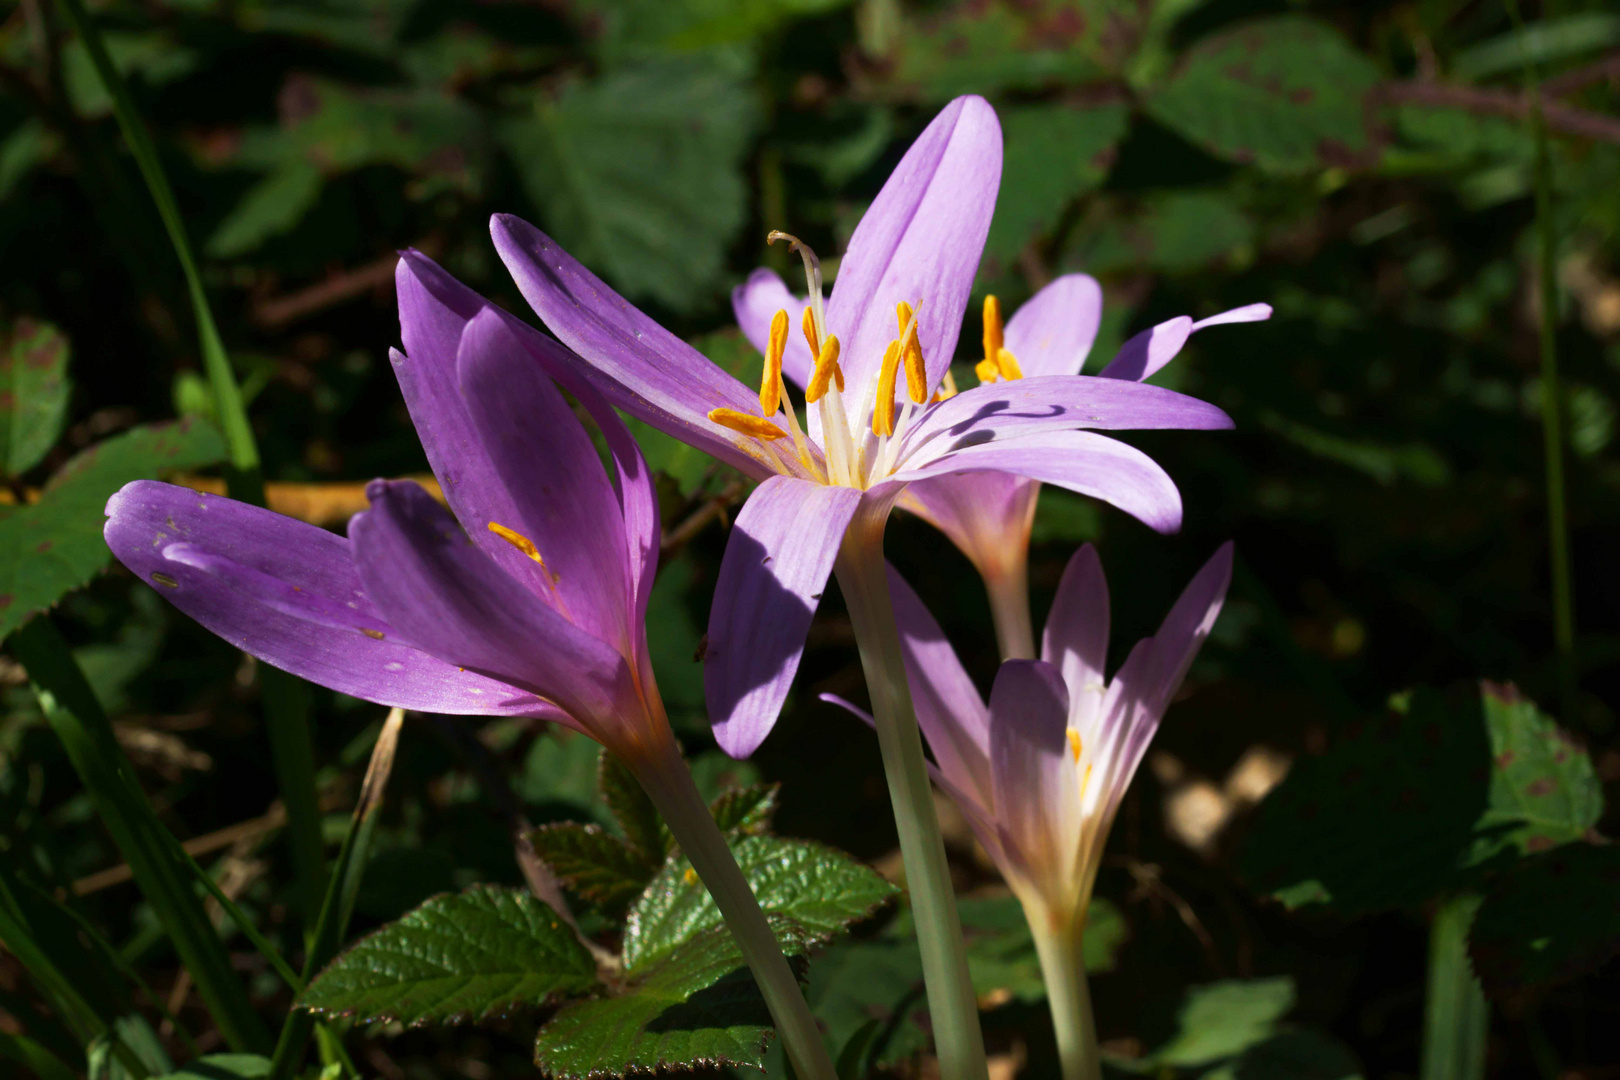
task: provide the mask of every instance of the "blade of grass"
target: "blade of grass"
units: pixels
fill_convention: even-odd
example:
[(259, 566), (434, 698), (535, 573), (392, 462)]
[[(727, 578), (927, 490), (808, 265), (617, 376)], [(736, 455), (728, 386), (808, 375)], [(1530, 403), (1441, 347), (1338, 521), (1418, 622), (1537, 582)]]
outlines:
[(203, 1000), (225, 1040), (234, 1049), (257, 1052), (269, 1045), (268, 1037), (193, 886), (187, 858), (174, 836), (162, 825), (135, 780), (104, 711), (68, 647), (47, 616), (37, 616), (12, 636), (12, 649), (27, 670), (44, 714), (61, 742), (103, 822), (194, 981)]
[(214, 319), (173, 192), (160, 163), (155, 146), (130, 97), (127, 87), (115, 68), (100, 33), (80, 0), (60, 0), (61, 7), (83, 42), (90, 59), (113, 104), (114, 116), (146, 183), (179, 260), (195, 316), (201, 348), (235, 476), (227, 479), (232, 497), (263, 504), (262, 479), (259, 474), (260, 460), (241, 394)]
[[(61, 0), (62, 7), (81, 39), (112, 102), (116, 120), (145, 181), (180, 264), (196, 322), (200, 346), (230, 456), (226, 488), (231, 498), (262, 506), (265, 502), (260, 458), (239, 385), (215, 322), (179, 208), (149, 133), (107, 51), (104, 40), (80, 0)], [(299, 882), (304, 918), (312, 918), (323, 890), (325, 871), (314, 777), (314, 753), (309, 727), (309, 695), (307, 686), (295, 677), (263, 665), (259, 671), (273, 761), (288, 816), (288, 837)]]
[[(404, 715), (402, 709), (391, 710), (373, 749), (355, 811), (332, 872), (303, 974), (305, 983), (311, 978), (336, 954), (343, 940), (364, 873), (377, 814), (390, 775)], [(290, 1080), (296, 1074), (317, 1021), (313, 1014), (295, 1007), (284, 1024), (274, 1054), (268, 1080)]]
[(1506, 0), (1509, 13), (1524, 52), (1523, 74), (1529, 103), (1528, 118), (1535, 145), (1533, 184), (1536, 210), (1535, 224), (1539, 294), (1540, 402), (1543, 424), (1546, 496), (1555, 647), (1557, 652), (1561, 706), (1566, 723), (1576, 723), (1575, 708), (1576, 689), (1574, 604), (1564, 476), (1562, 396), (1557, 350), (1558, 295), (1550, 152), (1536, 64), (1524, 44), (1528, 37), (1517, 0)]
[(0, 1059), (13, 1061), (34, 1073), (38, 1080), (76, 1080), (76, 1073), (42, 1045), (23, 1035), (10, 1035), (0, 1030)]

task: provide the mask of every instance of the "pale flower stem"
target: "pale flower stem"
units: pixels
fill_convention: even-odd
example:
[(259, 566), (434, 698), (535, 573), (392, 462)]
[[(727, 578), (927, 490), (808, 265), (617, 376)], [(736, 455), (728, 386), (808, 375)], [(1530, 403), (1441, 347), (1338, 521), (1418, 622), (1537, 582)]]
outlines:
[(953, 888), (937, 818), (890, 599), (881, 543), (886, 508), (871, 521), (858, 516), (847, 532), (836, 567), (861, 656), (896, 823), (916, 930), (942, 1080), (985, 1080), (987, 1069), (976, 999), (971, 983)]
[(660, 812), (681, 849), (715, 901), (762, 994), (796, 1076), (803, 1080), (838, 1080), (824, 1041), (797, 981), (756, 898), (678, 752), (671, 743), (666, 752), (655, 751), (631, 763), (638, 778)]
[(1100, 1080), (1101, 1074), (1093, 1014), (1083, 959), (1082, 929), (1070, 926), (1054, 929), (1045, 914), (1025, 908), (1039, 958), (1056, 1036), (1063, 1080)]
[(986, 586), (1001, 659), (1036, 659), (1037, 655), (1029, 601), (1026, 559), (1008, 560), (1009, 565), (982, 573)]

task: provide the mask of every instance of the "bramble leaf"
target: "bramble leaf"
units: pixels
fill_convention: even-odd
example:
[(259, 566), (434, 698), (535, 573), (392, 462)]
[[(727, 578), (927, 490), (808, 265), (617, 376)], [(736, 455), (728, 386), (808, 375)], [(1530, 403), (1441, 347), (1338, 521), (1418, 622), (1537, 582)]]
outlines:
[(1195, 45), (1178, 71), (1146, 99), (1147, 110), (1157, 119), (1216, 156), (1282, 173), (1298, 173), (1321, 167), (1371, 163), (1373, 148), (1365, 99), (1380, 78), (1376, 67), (1329, 26), (1293, 15), (1258, 20)]
[(212, 464), (224, 457), (225, 445), (215, 428), (190, 419), (168, 424), (145, 425), (109, 439), (73, 457), (45, 486), (37, 503), (20, 507), (0, 506), (0, 638), (88, 581), (112, 558), (102, 536), (104, 506), (111, 495), (131, 480)]
[(986, 256), (1010, 262), (1028, 242), (1051, 232), (1071, 199), (1100, 185), (1111, 167), (1117, 142), (1124, 134), (1130, 117), (1127, 105), (1112, 101), (1083, 109), (1061, 104), (1026, 106), (1004, 109), (1000, 115), (1004, 136), (1004, 160), (1001, 187), (986, 245)]
[(510, 1009), (543, 1005), (559, 994), (585, 992), (597, 986), (595, 960), (564, 922), (547, 905), (520, 889), (478, 885), (461, 893), (441, 895), (349, 947), (308, 985), (297, 1004), (316, 1013), (356, 1017), (365, 1021), (388, 1019), (409, 1025), (476, 1020)]
[(1147, 1059), (1155, 1068), (1200, 1066), (1228, 1058), (1262, 1042), (1275, 1033), (1277, 1023), (1295, 1004), (1294, 980), (1286, 976), (1259, 980), (1231, 980), (1190, 988), (1177, 1016), (1178, 1031), (1172, 1039), (1151, 1053)]
[(601, 752), (598, 764), (598, 785), (599, 795), (621, 829), (631, 849), (655, 872), (673, 845), (673, 839), (654, 805), (628, 767), (605, 748)]
[(597, 825), (582, 825), (570, 822), (545, 825), (531, 832), (530, 838), (536, 852), (572, 891), (592, 902), (608, 908), (621, 908), (638, 896), (657, 872), (657, 868), (627, 842)]
[[(731, 849), (765, 913), (791, 919), (796, 934), (808, 941), (823, 940), (871, 912), (899, 891), (874, 871), (840, 852), (811, 842), (768, 836), (743, 837)], [(723, 923), (718, 907), (684, 857), (672, 858), (632, 909), (624, 940), (624, 956), (629, 968), (645, 967), (689, 939)]]
[(1494, 995), (1565, 981), (1597, 968), (1620, 950), (1620, 847), (1573, 843), (1528, 858), (1508, 872), (1481, 904), (1470, 930), (1470, 955), (1475, 971), (1488, 992)]
[(768, 829), (778, 805), (780, 785), (772, 783), (735, 788), (727, 791), (711, 803), (710, 811), (723, 833), (759, 833)]
[(70, 347), (67, 339), (55, 326), (27, 318), (18, 318), (0, 334), (0, 475), (15, 477), (37, 464), (61, 435), (71, 386), (67, 375)]

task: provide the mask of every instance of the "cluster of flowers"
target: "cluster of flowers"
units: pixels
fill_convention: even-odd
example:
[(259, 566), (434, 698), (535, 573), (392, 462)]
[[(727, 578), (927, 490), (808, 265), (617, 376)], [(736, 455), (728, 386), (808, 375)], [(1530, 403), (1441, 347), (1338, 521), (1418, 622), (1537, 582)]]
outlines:
[[(375, 481), (345, 537), (231, 500), (155, 482), (132, 483), (109, 501), (105, 538), (122, 563), (186, 613), (249, 654), (322, 685), (385, 705), (436, 713), (532, 717), (566, 725), (600, 742), (636, 770), (686, 848), (709, 850), (699, 873), (727, 877), (724, 852), (692, 816), (689, 784), (656, 687), (643, 624), (661, 539), (657, 502), (645, 460), (614, 409), (620, 408), (759, 480), (734, 525), (714, 594), (704, 681), (716, 739), (733, 756), (749, 756), (768, 735), (795, 675), (811, 618), (835, 569), (856, 619), (897, 635), (904, 674), (868, 663), (873, 701), (909, 701), (932, 754), (932, 778), (954, 799), (1026, 908), (1058, 1006), (1079, 962), (1078, 943), (1104, 840), (1129, 780), (1220, 609), (1231, 573), (1231, 545), (1223, 546), (1190, 583), (1159, 629), (1108, 679), (1109, 598), (1097, 552), (1088, 544), (1072, 556), (1036, 651), (1024, 570), (1039, 485), (1049, 483), (1114, 504), (1163, 533), (1180, 528), (1180, 494), (1157, 463), (1099, 430), (1230, 427), (1219, 408), (1142, 381), (1171, 361), (1198, 328), (1268, 317), (1265, 305), (1160, 324), (1130, 340), (1096, 378), (1078, 375), (1097, 333), (1102, 300), (1097, 282), (1078, 273), (1054, 280), (1003, 323), (995, 297), (985, 298), (980, 385), (959, 391), (949, 372), (1000, 183), (1001, 135), (993, 109), (969, 96), (949, 104), (911, 147), (853, 234), (825, 303), (815, 254), (788, 236), (805, 261), (808, 291), (799, 297), (768, 269), (756, 272), (732, 296), (740, 328), (765, 356), (758, 395), (624, 300), (530, 224), (502, 215), (491, 223), (496, 248), (550, 336), (490, 304), (418, 252), (404, 253), (396, 275), (404, 352), (392, 351), (393, 369), (449, 509), (412, 482)], [(946, 532), (980, 571), (990, 592), (1003, 662), (986, 704), (918, 596), (881, 559), (883, 523), (897, 504)], [(797, 991), (776, 958), (748, 953), (793, 1052)], [(799, 1049), (801, 1074), (823, 1075), (816, 1052)], [(607, 446), (603, 455), (568, 399), (586, 412)], [(752, 925), (747, 900), (731, 897), (727, 915)], [(787, 384), (803, 388), (802, 423)]]

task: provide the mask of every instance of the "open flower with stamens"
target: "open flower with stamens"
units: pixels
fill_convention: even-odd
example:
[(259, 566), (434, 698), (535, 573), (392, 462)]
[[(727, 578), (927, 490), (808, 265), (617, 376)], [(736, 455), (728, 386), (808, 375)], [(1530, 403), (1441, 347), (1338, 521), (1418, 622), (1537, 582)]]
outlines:
[[(1220, 548), (1185, 588), (1154, 636), (1137, 643), (1111, 680), (1105, 677), (1110, 621), (1108, 589), (1097, 553), (1088, 543), (1072, 556), (1058, 587), (1043, 635), (1040, 658), (1007, 660), (999, 667), (987, 705), (921, 600), (891, 567), (890, 588), (917, 719), (935, 759), (929, 771), (953, 799), (1021, 902), (1040, 950), (1068, 1078), (1096, 1074), (1075, 1056), (1088, 1052), (1095, 1067), (1095, 1042), (1085, 1032), (1091, 1016), (1074, 996), (1084, 994), (1081, 942), (1086, 912), (1106, 839), (1123, 796), (1163, 716), (1221, 610), (1232, 572), (1232, 544)], [(823, 697), (872, 722), (864, 712), (830, 694)]]
[[(346, 538), (254, 506), (150, 480), (131, 483), (108, 501), (105, 537), (115, 556), (174, 605), (245, 652), (315, 682), (373, 702), (427, 712), (538, 717), (576, 729), (607, 747), (634, 771), (714, 897), (760, 986), (797, 1073), (817, 1080), (835, 1080), (825, 1046), (771, 930), (685, 766), (655, 684), (645, 631), (646, 606), (658, 560), (660, 525), (655, 489), (634, 438), (563, 346), (484, 301), (422, 255), (407, 252), (396, 271), (404, 352), (390, 352), (395, 373), (449, 511), (413, 482), (374, 481), (367, 489), (370, 508), (351, 519)], [(587, 410), (606, 445), (607, 466), (561, 389)]]
[[(1132, 380), (1035, 375), (990, 383), (950, 396), (940, 390), (955, 348), (999, 186), (1002, 138), (994, 111), (979, 97), (962, 97), (947, 105), (908, 150), (849, 240), (831, 296), (823, 301), (819, 264), (809, 248), (781, 233), (804, 260), (809, 292), (801, 303), (784, 287), (747, 297), (761, 315), (766, 384), (757, 395), (624, 300), (534, 227), (505, 215), (491, 223), (497, 247), (524, 295), (551, 331), (591, 366), (591, 379), (619, 407), (761, 480), (737, 519), (717, 582), (705, 676), (711, 719), (721, 746), (736, 756), (750, 755), (771, 729), (792, 681), (812, 615), (841, 551), (879, 552), (886, 516), (908, 484), (939, 476), (996, 471), (1054, 484), (1113, 503), (1162, 532), (1180, 528), (1181, 498), (1166, 473), (1144, 454), (1097, 431), (1116, 428), (1230, 428), (1229, 417), (1206, 403)], [(801, 425), (783, 376), (805, 387), (806, 417)]]

